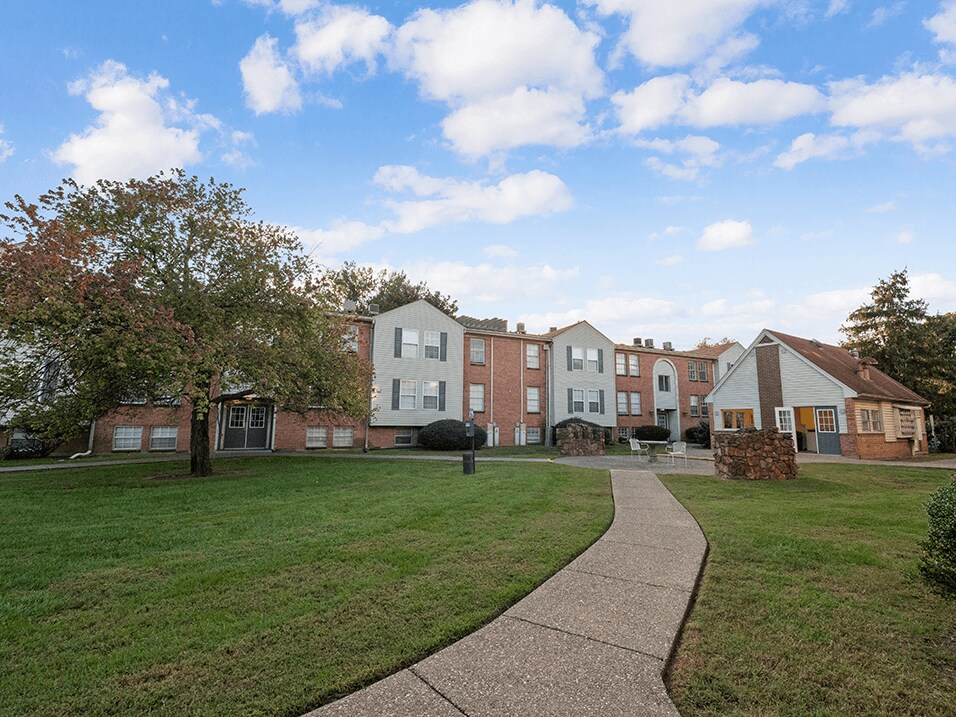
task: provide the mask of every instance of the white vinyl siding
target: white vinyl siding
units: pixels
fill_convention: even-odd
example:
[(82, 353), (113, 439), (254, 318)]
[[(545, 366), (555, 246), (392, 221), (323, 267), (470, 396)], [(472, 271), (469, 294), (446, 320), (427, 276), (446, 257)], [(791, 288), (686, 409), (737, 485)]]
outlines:
[[(587, 419), (605, 427), (616, 427), (617, 417), (615, 408), (606, 406), (603, 414), (587, 414), (587, 390), (603, 391), (604, 402), (613, 401), (617, 391), (615, 372), (610, 363), (615, 352), (615, 345), (587, 323), (582, 322), (553, 336), (552, 359), (549, 363), (553, 370), (553, 383), (547, 392), (547, 398), (543, 400), (550, 424), (557, 423), (571, 417), (586, 415)], [(597, 371), (587, 371), (588, 348), (592, 349), (591, 360), (597, 360)], [(576, 400), (569, 394), (569, 390), (583, 391)], [(553, 401), (553, 406), (547, 404), (549, 399)]]
[(113, 433), (112, 451), (140, 451), (142, 448), (142, 438), (143, 426), (115, 426)]
[(151, 428), (149, 449), (152, 451), (175, 451), (177, 447), (178, 427), (172, 426), (155, 426)]
[(328, 448), (328, 431), (327, 427), (320, 427), (312, 426), (306, 428), (306, 442), (305, 447), (309, 449)]

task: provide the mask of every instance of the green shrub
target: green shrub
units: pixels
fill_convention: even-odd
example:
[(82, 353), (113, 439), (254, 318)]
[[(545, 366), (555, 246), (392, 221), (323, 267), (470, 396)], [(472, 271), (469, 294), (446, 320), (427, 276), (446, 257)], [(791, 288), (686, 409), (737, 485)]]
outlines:
[(921, 542), (923, 553), (919, 566), (920, 573), (930, 584), (933, 589), (943, 595), (956, 600), (956, 475), (951, 482), (939, 488), (932, 496), (926, 505), (929, 527), (927, 539)]
[(660, 441), (666, 441), (670, 439), (671, 434), (670, 430), (653, 424), (638, 426), (635, 430), (636, 437), (641, 440)]
[[(442, 451), (461, 450), (469, 450), (472, 446), (472, 439), (466, 435), (466, 430), (464, 422), (453, 419), (443, 419), (429, 424), (421, 429), (418, 434), (418, 444), (425, 449)], [(487, 433), (485, 429), (475, 425), (474, 448), (479, 448), (485, 444), (487, 439)]]
[(949, 417), (937, 418), (935, 421), (935, 435), (939, 443), (938, 448), (938, 452), (956, 452), (956, 417)]
[(688, 443), (692, 443), (704, 448), (710, 448), (710, 427), (708, 421), (700, 421), (698, 425), (687, 428), (685, 432), (685, 439)]
[(557, 444), (556, 433), (557, 429), (575, 425), (601, 431), (604, 437), (604, 441), (605, 445), (613, 445), (614, 441), (614, 434), (613, 429), (580, 418), (572, 417), (559, 422), (553, 427), (552, 436), (552, 443)]

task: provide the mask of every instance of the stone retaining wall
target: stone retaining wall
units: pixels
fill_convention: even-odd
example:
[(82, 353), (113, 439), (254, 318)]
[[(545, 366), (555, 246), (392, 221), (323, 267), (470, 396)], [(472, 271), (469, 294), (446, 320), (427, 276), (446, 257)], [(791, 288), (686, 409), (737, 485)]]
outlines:
[(719, 431), (712, 434), (715, 462), (715, 471), (718, 477), (748, 480), (787, 480), (796, 478), (798, 469), (792, 440), (789, 435), (782, 434), (775, 428), (769, 429), (748, 429), (737, 432), (725, 432)]
[(556, 429), (557, 446), (561, 454), (567, 456), (592, 456), (605, 454), (604, 435), (604, 430), (575, 425)]

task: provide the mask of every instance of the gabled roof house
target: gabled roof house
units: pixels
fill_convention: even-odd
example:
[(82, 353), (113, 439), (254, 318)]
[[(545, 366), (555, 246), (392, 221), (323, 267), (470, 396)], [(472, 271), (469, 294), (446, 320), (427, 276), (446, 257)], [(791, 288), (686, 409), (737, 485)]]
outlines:
[(925, 409), (930, 403), (877, 368), (875, 360), (858, 356), (843, 348), (764, 329), (704, 399), (712, 406), (712, 430), (732, 431), (750, 427), (760, 428), (775, 427), (793, 435), (797, 450), (859, 458), (887, 459), (904, 457), (926, 452)]

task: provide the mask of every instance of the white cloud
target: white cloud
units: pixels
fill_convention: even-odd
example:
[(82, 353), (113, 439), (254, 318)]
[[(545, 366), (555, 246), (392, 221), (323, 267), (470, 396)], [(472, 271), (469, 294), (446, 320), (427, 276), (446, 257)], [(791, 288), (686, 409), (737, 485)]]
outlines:
[(290, 227), (299, 237), (305, 247), (322, 249), (323, 254), (335, 254), (353, 250), (361, 245), (379, 238), (386, 234), (386, 229), (380, 225), (371, 225), (358, 221), (350, 221), (341, 217), (335, 221), (330, 229), (306, 229), (298, 227)]
[(492, 186), (481, 182), (463, 182), (455, 179), (427, 177), (409, 166), (383, 166), (376, 173), (374, 182), (394, 192), (408, 192), (427, 199), (403, 201), (388, 200), (385, 205), (395, 213), (396, 219), (385, 224), (392, 233), (413, 233), (439, 224), (479, 221), (495, 224), (509, 223), (521, 217), (545, 215), (569, 209), (573, 203), (570, 191), (557, 176), (538, 170), (509, 176)]
[(895, 210), (896, 208), (895, 202), (891, 200), (883, 203), (871, 206), (864, 210), (866, 213), (875, 214), (880, 214)]
[(924, 22), (924, 26), (933, 33), (935, 42), (940, 43), (945, 43), (956, 44), (956, 0), (947, 0), (940, 5), (940, 12)]
[(513, 258), (518, 256), (519, 252), (512, 247), (507, 245), (496, 244), (485, 247), (484, 252), (487, 256), (494, 258)]
[(832, 229), (823, 230), (814, 232), (806, 232), (799, 238), (803, 241), (817, 241), (834, 237), (835, 233)]
[(424, 281), (433, 288), (454, 295), (457, 300), (470, 300), (486, 302), (511, 302), (518, 298), (535, 297), (556, 293), (568, 282), (578, 277), (580, 272), (577, 267), (563, 269), (544, 264), (525, 266), (484, 263), (472, 265), (459, 261), (420, 261), (402, 267), (408, 276)]
[(905, 244), (912, 244), (915, 240), (915, 236), (911, 230), (903, 230), (895, 235), (894, 240), (896, 243)]
[(220, 159), (226, 164), (240, 171), (254, 165), (254, 161), (249, 157), (244, 148), (246, 146), (257, 147), (257, 144), (252, 133), (239, 131), (232, 131), (229, 135), (230, 148), (225, 151), (220, 155)]
[(801, 163), (813, 159), (830, 159), (844, 155), (851, 145), (850, 139), (840, 135), (823, 135), (819, 136), (812, 133), (806, 133), (799, 136), (792, 141), (789, 149), (777, 156), (773, 164), (782, 169), (789, 170)]
[(344, 6), (328, 5), (317, 18), (297, 22), (294, 29), (298, 40), (292, 50), (306, 71), (330, 74), (342, 66), (359, 61), (364, 62), (368, 72), (374, 72), (377, 67), (377, 56), (385, 50), (388, 37), (393, 28), (384, 17), (371, 14), (365, 10)]
[[(538, 170), (522, 174), (513, 174), (492, 185), (479, 181), (467, 182), (449, 178), (430, 177), (409, 166), (387, 165), (379, 168), (372, 181), (390, 193), (410, 194), (417, 198), (401, 201), (388, 198), (381, 203), (395, 216), (375, 224), (341, 218), (335, 221), (331, 228), (315, 230), (294, 228), (306, 245), (320, 246), (324, 254), (333, 254), (351, 250), (363, 244), (389, 234), (409, 234), (447, 223), (482, 222), (493, 224), (506, 224), (524, 217), (543, 216), (569, 209), (573, 203), (570, 191), (558, 177)], [(491, 250), (501, 257), (509, 256), (510, 247), (497, 247)]]
[(830, 0), (828, 7), (825, 14), (825, 17), (829, 18), (847, 11), (850, 5), (849, 0)]
[(877, 7), (872, 13), (871, 18), (866, 27), (871, 28), (879, 27), (884, 24), (889, 20), (902, 14), (906, 7), (906, 2), (897, 2), (891, 5)]
[(661, 67), (689, 65), (704, 59), (740, 27), (753, 10), (762, 4), (762, 0), (672, 0), (665, 2), (658, 0), (588, 0), (603, 15), (618, 14), (628, 19), (628, 26), (622, 41), (627, 50), (644, 64)]
[(2, 163), (11, 156), (12, 156), (15, 150), (13, 143), (3, 138), (4, 130), (4, 126), (0, 123), (0, 163)]
[(446, 103), (453, 112), (442, 124), (446, 136), (458, 152), (473, 157), (526, 144), (545, 144), (564, 147), (579, 145), (591, 135), (585, 123), (585, 100), (601, 96), (605, 77), (595, 62), (594, 52), (600, 40), (596, 34), (580, 30), (564, 12), (554, 6), (504, 0), (475, 0), (461, 7), (445, 10), (422, 9), (396, 31), (391, 65), (418, 83), (422, 96)]
[(873, 84), (866, 84), (863, 80), (854, 79), (831, 83), (831, 121), (835, 126), (859, 128), (883, 133), (891, 139), (910, 142), (920, 152), (931, 154), (947, 151), (951, 148), (947, 141), (956, 135), (956, 80), (943, 74), (919, 74), (913, 72), (894, 77), (885, 77)]
[(719, 318), (723, 321), (730, 320), (739, 323), (746, 320), (755, 315), (766, 315), (773, 311), (777, 304), (773, 300), (767, 299), (733, 304), (722, 298), (704, 304), (701, 308), (701, 314), (706, 317)]
[(683, 256), (678, 254), (674, 254), (657, 260), (656, 259), (655, 264), (662, 266), (673, 266), (684, 262), (685, 260)]
[(665, 322), (683, 315), (684, 311), (674, 302), (627, 292), (623, 292), (586, 300), (583, 306), (561, 311), (524, 314), (520, 319), (526, 323), (529, 331), (540, 333), (547, 332), (551, 326), (562, 327), (583, 320), (593, 323), (596, 327), (614, 340), (613, 336), (639, 335), (646, 329), (652, 326), (660, 327), (660, 322)]
[(669, 163), (656, 156), (648, 158), (645, 163), (650, 168), (672, 179), (690, 181), (699, 179), (703, 169), (720, 166), (721, 160), (719, 154), (720, 144), (709, 138), (701, 136), (688, 136), (676, 141), (662, 139), (646, 140), (636, 140), (635, 145), (665, 154), (681, 154), (685, 157), (678, 163)]
[(705, 228), (696, 246), (699, 251), (720, 251), (728, 249), (745, 247), (754, 244), (756, 240), (751, 226), (747, 221), (725, 220), (710, 225)]
[(275, 111), (289, 112), (301, 109), (302, 102), (298, 84), (288, 63), (278, 55), (276, 39), (264, 34), (258, 38), (249, 52), (239, 63), (248, 107), (258, 115)]
[(585, 142), (591, 134), (590, 129), (581, 123), (585, 114), (584, 102), (579, 94), (572, 92), (549, 91), (518, 87), (512, 94), (469, 103), (442, 121), (443, 132), (458, 153), (471, 157), (480, 157), (499, 150), (506, 150), (525, 145), (546, 145), (558, 147), (575, 147)]
[(945, 278), (938, 273), (927, 273), (929, 274), (909, 275), (909, 282), (913, 296), (921, 298), (932, 304), (932, 309), (940, 311), (951, 311), (956, 309), (956, 282)]
[(725, 125), (757, 125), (778, 123), (800, 115), (822, 111), (826, 105), (823, 95), (811, 85), (772, 79), (765, 79), (747, 83), (721, 77), (700, 94), (692, 98), (681, 111), (681, 116), (690, 125), (700, 127), (711, 127)]
[(221, 122), (211, 115), (195, 113), (193, 101), (178, 101), (167, 95), (168, 81), (154, 72), (144, 79), (131, 76), (123, 64), (110, 60), (92, 72), (88, 78), (72, 83), (69, 87), (71, 94), (82, 94), (99, 114), (95, 122), (80, 134), (73, 134), (52, 153), (55, 162), (73, 165), (73, 176), (79, 183), (90, 184), (101, 178), (123, 180), (133, 177), (143, 178), (169, 167), (181, 167), (201, 161), (199, 139), (202, 132), (209, 129), (222, 129)]
[(638, 134), (647, 129), (654, 129), (668, 122), (685, 103), (690, 83), (690, 77), (682, 74), (659, 76), (647, 81), (630, 92), (617, 92), (610, 99), (615, 106), (620, 125), (620, 131), (633, 134)]
[[(296, 16), (304, 13), (320, 5), (320, 0), (244, 0), (249, 5), (263, 7), (270, 11), (279, 10), (283, 13), (290, 16)], [(214, 0), (215, 4), (223, 0)]]

